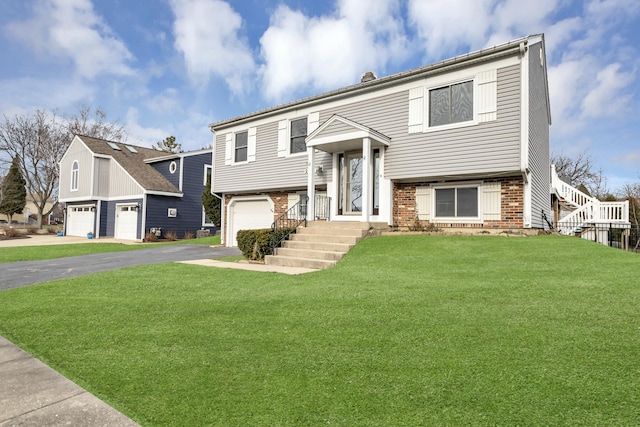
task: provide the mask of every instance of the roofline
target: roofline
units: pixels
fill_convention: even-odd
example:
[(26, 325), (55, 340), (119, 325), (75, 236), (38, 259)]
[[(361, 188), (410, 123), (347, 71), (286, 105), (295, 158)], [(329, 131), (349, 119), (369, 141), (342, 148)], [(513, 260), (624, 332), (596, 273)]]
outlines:
[(531, 37), (539, 38), (539, 34), (520, 38), (496, 46), (461, 55), (445, 60), (363, 83), (359, 83), (318, 95), (305, 98), (222, 121), (211, 123), (209, 127), (211, 132), (233, 125), (237, 125), (257, 119), (268, 117), (281, 113), (300, 108), (300, 106), (311, 106), (326, 102), (330, 100), (335, 100), (365, 93), (396, 84), (410, 81), (461, 66), (508, 55), (520, 51), (522, 44), (527, 45)]
[(151, 163), (168, 160), (178, 158), (190, 157), (191, 156), (203, 154), (212, 153), (212, 148), (190, 151), (178, 153), (167, 153), (167, 155), (156, 157), (149, 158), (144, 160), (145, 163)]

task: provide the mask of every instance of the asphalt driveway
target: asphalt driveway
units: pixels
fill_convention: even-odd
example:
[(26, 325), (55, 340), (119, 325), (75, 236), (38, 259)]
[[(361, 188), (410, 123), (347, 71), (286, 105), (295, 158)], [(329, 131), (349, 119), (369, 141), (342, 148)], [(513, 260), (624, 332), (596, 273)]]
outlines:
[(242, 254), (237, 248), (230, 248), (221, 246), (213, 247), (202, 245), (171, 245), (130, 251), (94, 254), (40, 261), (24, 261), (0, 264), (0, 290), (4, 290), (39, 283), (103, 271), (112, 270), (132, 266), (202, 259), (213, 259)]

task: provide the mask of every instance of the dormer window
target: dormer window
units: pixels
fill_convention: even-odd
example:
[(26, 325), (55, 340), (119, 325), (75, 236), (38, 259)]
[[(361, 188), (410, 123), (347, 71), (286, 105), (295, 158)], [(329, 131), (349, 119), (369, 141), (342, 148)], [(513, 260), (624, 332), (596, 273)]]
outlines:
[(71, 177), (71, 191), (77, 191), (78, 189), (78, 181), (79, 169), (79, 165), (78, 161), (74, 161), (72, 166)]

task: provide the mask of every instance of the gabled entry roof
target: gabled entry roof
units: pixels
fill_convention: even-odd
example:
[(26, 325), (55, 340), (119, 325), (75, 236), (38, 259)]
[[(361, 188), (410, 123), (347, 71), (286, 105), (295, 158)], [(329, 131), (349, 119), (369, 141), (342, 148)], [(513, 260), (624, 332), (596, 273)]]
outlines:
[(364, 137), (370, 139), (372, 148), (389, 147), (391, 139), (385, 135), (368, 127), (341, 116), (334, 114), (307, 137), (305, 140), (307, 147), (312, 147), (329, 153), (356, 150), (361, 150)]

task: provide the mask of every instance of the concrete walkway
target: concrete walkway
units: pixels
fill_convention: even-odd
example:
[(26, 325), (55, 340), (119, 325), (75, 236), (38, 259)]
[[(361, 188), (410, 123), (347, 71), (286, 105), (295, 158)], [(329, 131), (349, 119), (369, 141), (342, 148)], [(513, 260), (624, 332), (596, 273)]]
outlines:
[(87, 427), (108, 426), (125, 427), (139, 425), (60, 374), (0, 336), (0, 378), (2, 379), (0, 389), (0, 427), (19, 426), (49, 426), (53, 427), (64, 426), (80, 426)]

